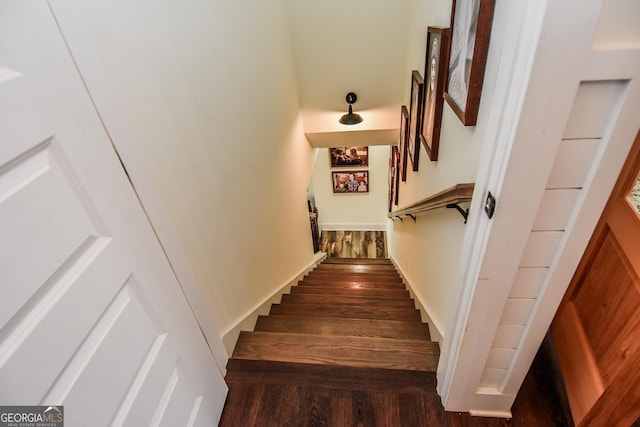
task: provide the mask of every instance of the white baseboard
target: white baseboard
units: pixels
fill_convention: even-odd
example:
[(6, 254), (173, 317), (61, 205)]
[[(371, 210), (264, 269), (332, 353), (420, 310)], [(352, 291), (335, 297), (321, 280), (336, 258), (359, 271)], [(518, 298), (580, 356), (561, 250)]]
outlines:
[(377, 224), (353, 224), (331, 223), (319, 223), (319, 229), (323, 231), (334, 231), (338, 230), (355, 231), (387, 231), (387, 223)]
[(222, 341), (229, 357), (231, 357), (241, 331), (252, 331), (254, 328), (259, 315), (268, 315), (272, 304), (276, 303), (280, 303), (283, 294), (288, 293), (293, 285), (295, 285), (310, 271), (316, 267), (319, 263), (325, 259), (326, 253), (320, 252), (315, 254), (313, 261), (283, 285), (271, 295), (255, 306), (231, 327), (226, 330), (222, 335)]
[(469, 413), (471, 416), (482, 417), (489, 417), (500, 418), (511, 419), (512, 415), (511, 411), (498, 411), (478, 410), (470, 410)]
[(437, 322), (435, 322), (424, 304), (415, 292), (411, 283), (406, 277), (393, 258), (389, 258), (400, 275), (409, 292), (412, 299), (414, 300), (417, 307), (420, 312), (422, 321), (428, 324), (431, 340), (442, 343), (444, 335), (440, 327)]

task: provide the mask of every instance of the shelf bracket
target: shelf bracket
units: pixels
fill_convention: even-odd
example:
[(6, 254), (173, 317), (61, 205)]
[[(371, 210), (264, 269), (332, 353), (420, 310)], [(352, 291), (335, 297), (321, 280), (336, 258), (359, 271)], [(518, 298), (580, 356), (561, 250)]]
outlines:
[(416, 216), (413, 214), (408, 214), (406, 215), (413, 219), (414, 224), (416, 221)]
[(397, 218), (402, 222), (403, 222), (403, 218), (400, 216), (396, 216), (396, 218)]
[(464, 219), (464, 223), (466, 224), (467, 222), (469, 210), (468, 209), (466, 210), (462, 209), (458, 204), (449, 204), (445, 206), (447, 207), (445, 208), (450, 208), (455, 209), (462, 215)]

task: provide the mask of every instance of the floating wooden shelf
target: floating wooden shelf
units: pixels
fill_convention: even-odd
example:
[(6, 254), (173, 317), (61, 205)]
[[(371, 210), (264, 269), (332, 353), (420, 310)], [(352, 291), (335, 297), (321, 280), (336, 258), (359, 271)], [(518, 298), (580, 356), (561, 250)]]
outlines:
[(388, 217), (392, 219), (397, 218), (402, 219), (403, 216), (409, 216), (415, 221), (416, 214), (439, 208), (456, 208), (462, 214), (466, 221), (467, 211), (462, 210), (458, 205), (462, 203), (471, 201), (475, 184), (473, 183), (458, 184), (403, 208), (389, 213)]

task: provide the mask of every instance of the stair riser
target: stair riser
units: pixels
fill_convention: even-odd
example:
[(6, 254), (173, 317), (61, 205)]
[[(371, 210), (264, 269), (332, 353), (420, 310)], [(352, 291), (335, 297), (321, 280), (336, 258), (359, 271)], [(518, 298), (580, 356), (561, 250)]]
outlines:
[(326, 388), (333, 390), (339, 389), (383, 393), (399, 393), (417, 396), (432, 393), (436, 386), (436, 374), (403, 370), (385, 370), (377, 368), (358, 368), (329, 365), (298, 364), (278, 362), (235, 359), (230, 359), (227, 365), (227, 375), (225, 379), (228, 384), (251, 384), (255, 383), (282, 384), (288, 385), (292, 384)]
[(304, 286), (310, 285), (311, 286), (315, 285), (357, 289), (362, 288), (398, 289), (403, 290), (407, 290), (402, 282), (378, 281), (379, 282), (370, 281), (347, 280), (326, 278), (306, 278), (298, 284)]
[(328, 295), (346, 295), (383, 298), (410, 298), (410, 295), (408, 291), (399, 289), (382, 289), (378, 288), (358, 289), (343, 289), (338, 292), (336, 287), (325, 287), (317, 285), (312, 286), (292, 286), (290, 293), (293, 295), (307, 294)]
[(312, 271), (334, 271), (338, 274), (346, 272), (363, 273), (365, 272), (370, 273), (389, 273), (398, 274), (398, 273), (395, 267), (391, 265), (341, 265), (337, 264), (329, 265), (325, 264), (321, 264)]
[(293, 316), (259, 316), (254, 331), (294, 333), (328, 336), (345, 336), (362, 337), (429, 340), (428, 325), (417, 321), (411, 322), (388, 321), (368, 319), (348, 319)]
[(370, 265), (374, 264), (383, 265), (394, 265), (391, 261), (387, 259), (363, 258), (339, 258), (329, 257), (324, 260), (321, 265), (328, 264), (347, 264), (351, 265), (356, 264)]
[(385, 298), (385, 299), (369, 297), (350, 296), (338, 295), (315, 295), (311, 294), (305, 295), (294, 295), (286, 294), (282, 296), (281, 304), (297, 304), (302, 303), (307, 304), (330, 305), (338, 305), (380, 307), (396, 307), (415, 308), (413, 300), (409, 299)]
[(232, 357), (237, 359), (283, 361), (298, 363), (323, 364), (344, 366), (363, 367), (372, 367), (388, 369), (402, 369), (429, 372), (434, 372), (437, 367), (437, 362), (439, 351), (437, 344), (428, 341), (406, 340), (389, 340), (373, 338), (349, 337), (321, 337), (296, 334), (292, 334), (261, 332), (241, 333), (237, 346)]
[(291, 315), (302, 316), (365, 319), (393, 320), (410, 321), (420, 321), (419, 311), (417, 310), (390, 308), (385, 309), (375, 308), (348, 307), (340, 306), (322, 306), (303, 304), (294, 305), (273, 305), (269, 314), (280, 315)]
[(359, 272), (350, 271), (340, 272), (325, 270), (316, 270), (311, 271), (307, 276), (331, 277), (335, 277), (339, 278), (344, 277), (354, 277), (364, 279), (376, 280), (383, 279), (400, 280), (400, 276), (396, 272), (381, 273)]

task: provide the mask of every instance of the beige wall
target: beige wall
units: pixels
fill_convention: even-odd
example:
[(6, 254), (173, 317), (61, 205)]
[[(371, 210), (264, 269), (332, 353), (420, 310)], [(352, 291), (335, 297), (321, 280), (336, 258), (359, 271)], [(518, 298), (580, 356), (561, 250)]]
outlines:
[[(433, 324), (443, 335), (451, 305), (459, 292), (458, 268), (465, 227), (462, 217), (454, 210), (442, 209), (419, 215), (415, 224), (411, 221), (393, 222), (388, 229), (390, 254), (404, 274), (420, 301), (429, 313)], [(408, 169), (406, 182), (401, 182), (399, 190), (399, 208), (408, 205), (459, 183), (474, 182), (478, 167), (488, 117), (487, 109), (491, 102), (497, 64), (497, 55), (501, 42), (499, 35), (492, 38), (477, 127), (465, 127), (445, 102), (438, 160), (431, 163), (423, 146), (420, 147), (419, 169), (416, 173)], [(427, 26), (449, 26), (452, 2), (439, 2), (427, 0), (414, 0), (412, 6), (409, 46), (405, 87), (405, 103), (409, 109), (410, 97), (410, 71), (416, 68), (424, 78)], [(499, 13), (493, 25), (501, 26)]]
[(89, 34), (113, 102), (122, 118), (122, 123), (107, 122), (107, 127), (126, 127), (129, 141), (118, 138), (114, 140), (179, 279), (187, 291), (197, 314), (211, 317), (200, 322), (215, 324), (213, 333), (223, 335), (314, 261), (307, 210), (306, 191), (311, 172), (311, 149), (303, 133), (284, 1), (265, 2), (257, 0), (236, 2), (194, 1), (187, 2), (110, 0), (78, 2), (78, 12)]
[[(327, 148), (318, 148), (312, 179), (312, 186), (316, 205), (319, 211), (319, 224), (321, 229), (334, 230), (338, 229), (357, 230), (378, 230), (385, 229), (388, 221), (386, 216), (388, 195), (388, 163), (390, 146), (369, 146), (369, 166), (353, 168), (330, 168), (328, 150)], [(338, 171), (353, 170), (369, 170), (369, 192), (365, 193), (333, 194), (331, 171)]]

